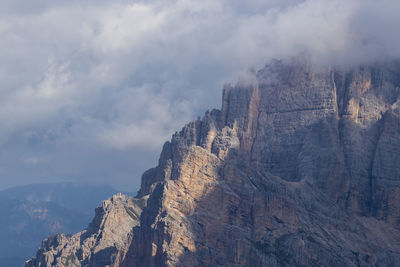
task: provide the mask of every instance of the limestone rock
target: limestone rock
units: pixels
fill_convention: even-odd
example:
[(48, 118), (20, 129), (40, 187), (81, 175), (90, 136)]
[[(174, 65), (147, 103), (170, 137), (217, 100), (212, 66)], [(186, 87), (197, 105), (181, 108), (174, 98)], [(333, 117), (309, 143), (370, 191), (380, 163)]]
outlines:
[[(396, 266), (400, 261), (400, 65), (396, 63), (363, 66), (349, 70), (329, 68), (318, 69), (305, 60), (294, 59), (285, 61), (275, 61), (256, 73), (252, 83), (240, 83), (234, 87), (226, 85), (223, 92), (222, 109), (207, 112), (203, 118), (188, 124), (164, 145), (158, 166), (144, 173), (138, 197), (147, 198), (147, 204), (140, 216), (140, 225), (132, 227), (128, 240), (123, 247), (106, 243), (114, 248), (118, 259), (113, 266), (329, 266)], [(45, 256), (57, 262), (63, 252), (64, 257), (71, 255), (66, 248), (77, 243), (70, 238), (58, 235), (53, 242), (45, 241), (36, 259)], [(84, 262), (82, 257), (77, 260), (65, 258), (71, 262)], [(91, 266), (105, 266), (94, 261)], [(95, 233), (108, 233), (104, 229)]]
[(157, 167), (145, 173), (139, 195), (150, 195), (147, 208), (142, 212), (140, 228), (136, 229), (133, 241), (123, 266), (380, 266), (394, 266), (400, 262), (400, 149), (399, 106), (400, 67), (397, 63), (356, 68), (350, 71), (330, 69), (316, 70), (308, 61), (276, 61), (258, 72), (252, 85), (224, 86), (222, 109), (207, 112), (203, 119), (190, 123), (165, 144)]
[(133, 228), (140, 225), (139, 218), (142, 210), (146, 202), (145, 198), (139, 199), (131, 198), (124, 195), (118, 194), (107, 200), (103, 201), (102, 206), (96, 208), (95, 217), (86, 230), (71, 236), (67, 236), (63, 234), (58, 234), (43, 241), (41, 247), (37, 253), (36, 258), (30, 260), (25, 263), (25, 267), (48, 267), (52, 266), (59, 267), (104, 266), (118, 266), (122, 262), (126, 255), (126, 249), (129, 245), (132, 239), (132, 232)]

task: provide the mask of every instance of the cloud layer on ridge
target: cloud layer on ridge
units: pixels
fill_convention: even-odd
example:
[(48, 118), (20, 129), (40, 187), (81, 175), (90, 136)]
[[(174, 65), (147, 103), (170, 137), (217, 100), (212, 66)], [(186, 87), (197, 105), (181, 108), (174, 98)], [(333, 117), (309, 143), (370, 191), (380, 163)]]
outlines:
[(398, 1), (344, 0), (264, 1), (260, 0), (240, 1), (216, 0), (116, 1), (58, 1), (42, 0), (28, 3), (20, 0), (3, 0), (0, 12), (0, 139), (0, 188), (17, 184), (63, 180), (110, 183), (118, 187), (137, 189), (141, 172), (155, 163), (162, 144), (175, 131), (208, 108), (219, 107), (221, 86), (225, 82), (235, 82), (242, 72), (251, 67), (258, 68), (270, 59), (291, 56), (303, 51), (309, 53), (314, 61), (324, 64), (353, 64), (400, 58), (400, 18), (396, 12), (400, 7)]

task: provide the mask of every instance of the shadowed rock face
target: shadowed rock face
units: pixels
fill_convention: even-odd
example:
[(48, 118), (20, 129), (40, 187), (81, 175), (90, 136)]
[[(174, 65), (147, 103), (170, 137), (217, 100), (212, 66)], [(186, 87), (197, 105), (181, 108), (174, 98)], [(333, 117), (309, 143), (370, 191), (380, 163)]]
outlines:
[(138, 197), (148, 197), (147, 204), (140, 216), (140, 226), (134, 227), (126, 254), (116, 266), (371, 266), (395, 266), (400, 260), (400, 67), (397, 63), (361, 67), (346, 72), (332, 69), (316, 70), (304, 60), (275, 61), (258, 72), (252, 82), (240, 83), (236, 87), (224, 86), (222, 109), (207, 112), (202, 119), (188, 124), (163, 147), (158, 166), (144, 173)]
[(223, 94), (222, 110), (207, 112), (203, 119), (187, 125), (164, 146), (158, 166), (145, 173), (139, 195), (151, 194), (148, 204), (141, 217), (142, 226), (137, 232), (129, 253), (126, 266), (149, 264), (153, 266), (340, 266), (374, 265), (388, 266), (400, 261), (400, 194), (400, 121), (400, 67), (395, 64), (361, 67), (350, 71), (314, 70), (306, 61), (288, 62), (277, 61), (258, 72), (252, 84), (239, 84), (235, 87), (225, 86)]

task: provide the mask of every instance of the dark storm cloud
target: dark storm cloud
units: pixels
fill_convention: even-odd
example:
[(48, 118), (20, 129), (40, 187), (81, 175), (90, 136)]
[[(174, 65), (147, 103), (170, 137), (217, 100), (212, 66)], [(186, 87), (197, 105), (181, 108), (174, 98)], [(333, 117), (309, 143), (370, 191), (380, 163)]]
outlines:
[(162, 144), (173, 132), (208, 108), (219, 107), (220, 92), (223, 82), (233, 82), (248, 68), (261, 66), (271, 58), (291, 56), (305, 51), (318, 63), (352, 64), (382, 59), (392, 59), (399, 56), (400, 21), (396, 11), (400, 8), (396, 1), (338, 1), (313, 0), (301, 1), (235, 1), (221, 0), (113, 1), (15, 1), (3, 0), (0, 15), (0, 145), (0, 187), (24, 183), (63, 180), (78, 180), (107, 182), (119, 187), (130, 186), (133, 190), (137, 188), (141, 172), (154, 164)]

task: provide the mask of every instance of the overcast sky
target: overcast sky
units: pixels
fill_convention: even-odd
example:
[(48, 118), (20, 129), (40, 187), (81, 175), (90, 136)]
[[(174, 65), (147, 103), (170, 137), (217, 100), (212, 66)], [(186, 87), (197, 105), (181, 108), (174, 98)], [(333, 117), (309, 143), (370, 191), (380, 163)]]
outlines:
[(118, 0), (58, 0), (0, 0), (0, 188), (29, 183), (68, 181), (106, 183), (125, 191), (134, 191), (138, 189), (141, 173), (156, 164), (162, 144), (169, 139), (172, 133), (208, 109), (220, 107), (221, 89), (225, 82), (234, 82), (250, 68), (259, 68), (270, 59), (290, 56), (306, 50), (317, 62), (340, 64), (353, 64), (398, 57), (400, 53), (400, 1), (348, 0), (269, 1), (265, 0), (147, 0), (140, 1)]

